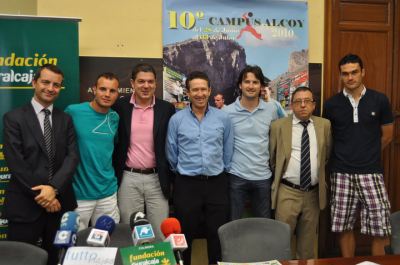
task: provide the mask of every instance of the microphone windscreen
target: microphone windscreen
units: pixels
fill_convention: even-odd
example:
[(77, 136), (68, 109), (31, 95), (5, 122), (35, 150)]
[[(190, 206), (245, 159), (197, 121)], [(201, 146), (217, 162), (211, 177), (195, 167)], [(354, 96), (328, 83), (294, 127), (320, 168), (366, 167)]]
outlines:
[(144, 225), (149, 223), (147, 219), (146, 220), (146, 215), (142, 212), (139, 211), (132, 213), (130, 217), (130, 226), (131, 230), (133, 230), (135, 226), (140, 225)]
[(167, 237), (171, 234), (180, 234), (181, 232), (181, 226), (179, 221), (175, 218), (166, 218), (161, 224), (160, 228), (164, 236)]
[(77, 232), (79, 228), (80, 218), (78, 214), (76, 212), (72, 211), (69, 211), (64, 213), (61, 219), (60, 226), (60, 230), (70, 231), (73, 233), (77, 233)]
[(103, 215), (99, 217), (96, 222), (95, 227), (97, 229), (108, 231), (109, 235), (111, 235), (115, 228), (115, 223), (114, 219), (109, 216), (105, 215)]

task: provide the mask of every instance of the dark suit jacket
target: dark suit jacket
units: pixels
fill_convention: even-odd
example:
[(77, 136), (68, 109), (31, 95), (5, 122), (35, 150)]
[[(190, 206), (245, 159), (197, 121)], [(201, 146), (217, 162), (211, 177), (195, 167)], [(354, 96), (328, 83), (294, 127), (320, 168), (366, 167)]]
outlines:
[[(161, 188), (165, 197), (169, 199), (170, 191), (170, 184), (173, 176), (166, 158), (165, 147), (166, 137), (169, 119), (175, 113), (175, 109), (173, 105), (165, 101), (156, 98), (154, 108), (154, 117), (153, 134), (156, 163)], [(118, 180), (118, 185), (120, 185), (125, 164), (127, 157), (128, 148), (130, 143), (131, 122), (133, 106), (130, 102), (131, 97), (129, 96), (119, 98), (112, 108), (120, 115), (118, 134), (118, 142), (114, 149), (113, 164)]]
[(4, 151), (6, 161), (11, 173), (11, 179), (6, 192), (5, 215), (9, 220), (16, 222), (33, 222), (46, 210), (35, 202), (34, 198), (39, 193), (30, 189), (34, 186), (41, 185), (50, 185), (59, 190), (58, 199), (62, 207), (61, 212), (73, 210), (77, 207), (75, 196), (72, 187), (72, 178), (79, 160), (76, 148), (75, 134), (71, 118), (66, 114), (57, 108), (53, 108), (52, 116), (52, 125), (56, 151), (55, 154), (55, 174), (50, 182), (48, 178), (48, 159), (43, 134), (38, 119), (31, 103), (13, 110), (5, 114), (3, 119), (4, 131)]
[[(279, 187), (282, 177), (286, 171), (291, 156), (292, 146), (292, 122), (293, 116), (291, 115), (288, 117), (276, 120), (271, 125), (269, 147), (271, 168), (274, 172), (274, 180), (271, 189), (272, 209), (276, 208)], [(325, 178), (325, 167), (329, 158), (332, 140), (331, 131), (331, 125), (329, 120), (315, 116), (310, 116), (314, 123), (315, 132), (317, 140), (317, 155), (319, 187), (319, 203), (320, 209), (324, 209), (327, 203), (326, 195), (327, 191), (327, 186)]]

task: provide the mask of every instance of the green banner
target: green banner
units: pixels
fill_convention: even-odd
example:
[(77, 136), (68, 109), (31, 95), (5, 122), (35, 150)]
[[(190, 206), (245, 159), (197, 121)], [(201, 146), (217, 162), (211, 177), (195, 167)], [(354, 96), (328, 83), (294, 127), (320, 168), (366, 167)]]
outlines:
[[(44, 64), (51, 63), (56, 65), (61, 68), (65, 76), (63, 88), (55, 105), (63, 109), (68, 105), (79, 101), (79, 57), (78, 34), (78, 19), (33, 17), (11, 16), (0, 16), (0, 113), (2, 118), (7, 111), (25, 104), (30, 101), (33, 95), (32, 82), (33, 76), (37, 68)], [(0, 125), (0, 240), (6, 239), (7, 220), (3, 218), (1, 213), (3, 209), (5, 192), (7, 184), (11, 176), (4, 159), (3, 148), (3, 123), (1, 120)]]
[(147, 245), (128, 247), (120, 249), (121, 256), (123, 265), (175, 265), (176, 261), (170, 244), (169, 242), (160, 242), (162, 243), (149, 244)]

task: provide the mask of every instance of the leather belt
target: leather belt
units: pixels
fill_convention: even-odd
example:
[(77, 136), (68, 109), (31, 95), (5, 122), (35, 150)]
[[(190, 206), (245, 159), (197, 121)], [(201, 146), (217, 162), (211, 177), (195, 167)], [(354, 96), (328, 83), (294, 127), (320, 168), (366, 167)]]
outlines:
[(157, 168), (149, 168), (139, 169), (127, 167), (124, 167), (124, 170), (127, 171), (143, 174), (150, 174), (157, 173)]
[(226, 173), (224, 172), (221, 173), (217, 175), (195, 175), (191, 176), (187, 175), (183, 175), (178, 173), (177, 175), (181, 177), (194, 179), (199, 180), (205, 181), (217, 178), (224, 175)]
[(311, 186), (310, 186), (306, 189), (301, 188), (300, 185), (295, 184), (285, 179), (281, 179), (281, 183), (292, 188), (302, 191), (307, 192), (315, 189), (318, 185), (318, 184)]

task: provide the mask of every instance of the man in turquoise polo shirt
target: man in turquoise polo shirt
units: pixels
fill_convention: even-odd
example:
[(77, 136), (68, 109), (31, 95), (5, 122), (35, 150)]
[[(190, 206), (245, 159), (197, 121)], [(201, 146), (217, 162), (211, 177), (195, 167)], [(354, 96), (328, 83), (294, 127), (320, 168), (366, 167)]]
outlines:
[(89, 221), (94, 224), (99, 217), (103, 215), (107, 215), (113, 218), (118, 223), (120, 218), (117, 202), (117, 179), (112, 164), (112, 156), (114, 148), (114, 144), (118, 126), (119, 116), (111, 107), (118, 98), (118, 92), (119, 80), (113, 73), (104, 73), (98, 76), (95, 86), (93, 90), (94, 98), (91, 102), (86, 102), (79, 104), (69, 105), (65, 111), (72, 117), (76, 132), (80, 159), (80, 163), (74, 176), (73, 183), (74, 191), (76, 195), (78, 206), (75, 211), (80, 215), (80, 230), (88, 227)]

